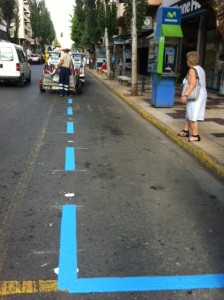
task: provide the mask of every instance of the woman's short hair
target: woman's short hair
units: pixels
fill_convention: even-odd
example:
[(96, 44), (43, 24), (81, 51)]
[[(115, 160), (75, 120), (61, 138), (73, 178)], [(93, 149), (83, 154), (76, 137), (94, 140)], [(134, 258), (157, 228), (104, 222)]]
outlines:
[(196, 51), (190, 51), (192, 52), (188, 52), (186, 55), (187, 60), (193, 65), (198, 65), (199, 61), (199, 53)]

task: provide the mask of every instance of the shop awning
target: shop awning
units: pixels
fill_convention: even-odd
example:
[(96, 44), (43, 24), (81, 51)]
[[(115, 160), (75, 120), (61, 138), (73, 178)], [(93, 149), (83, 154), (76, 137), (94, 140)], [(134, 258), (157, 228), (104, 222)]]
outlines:
[(167, 25), (163, 24), (162, 27), (162, 36), (167, 37), (173, 37), (182, 38), (183, 36), (182, 30), (180, 25)]

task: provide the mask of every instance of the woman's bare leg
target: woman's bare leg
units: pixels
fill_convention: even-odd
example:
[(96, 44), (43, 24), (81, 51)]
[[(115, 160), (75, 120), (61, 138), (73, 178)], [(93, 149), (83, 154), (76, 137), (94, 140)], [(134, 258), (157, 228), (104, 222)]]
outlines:
[(184, 128), (185, 131), (189, 131), (191, 127), (191, 122), (190, 121), (186, 119), (185, 121)]
[(198, 122), (196, 121), (191, 121), (192, 135), (198, 135)]

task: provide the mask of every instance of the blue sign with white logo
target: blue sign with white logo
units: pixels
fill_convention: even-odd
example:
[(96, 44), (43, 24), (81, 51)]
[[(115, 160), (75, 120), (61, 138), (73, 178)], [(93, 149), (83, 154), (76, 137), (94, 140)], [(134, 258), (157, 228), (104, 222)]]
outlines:
[(181, 9), (179, 8), (172, 8), (172, 10), (169, 6), (169, 8), (165, 7), (163, 10), (162, 19), (162, 24), (179, 25), (180, 25), (181, 21)]
[(158, 12), (157, 15), (157, 23), (160, 24), (178, 25), (182, 24), (181, 23), (181, 9), (176, 7), (161, 7)]
[(157, 11), (157, 15), (156, 19), (157, 23), (156, 30), (156, 37), (160, 37), (162, 34), (161, 29), (162, 31), (162, 25), (166, 24), (167, 25), (176, 25), (180, 26), (181, 22), (181, 8), (175, 7), (162, 7)]

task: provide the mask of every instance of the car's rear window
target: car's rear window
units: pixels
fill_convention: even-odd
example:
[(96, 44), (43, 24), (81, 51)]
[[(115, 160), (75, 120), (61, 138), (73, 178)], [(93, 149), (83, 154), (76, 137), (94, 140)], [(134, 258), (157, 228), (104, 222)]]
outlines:
[(0, 60), (3, 61), (13, 61), (13, 53), (11, 48), (9, 47), (3, 47), (5, 48), (0, 48)]
[(16, 50), (19, 60), (20, 63), (25, 61), (26, 59), (24, 54), (22, 50), (18, 49), (16, 49)]
[(53, 59), (59, 59), (60, 57), (60, 55), (58, 54), (52, 54), (49, 56)]

